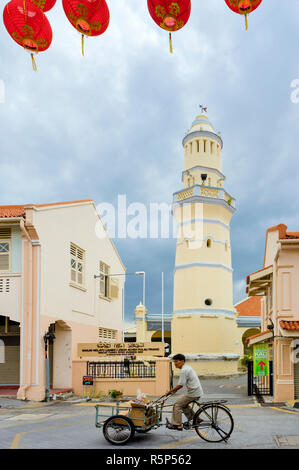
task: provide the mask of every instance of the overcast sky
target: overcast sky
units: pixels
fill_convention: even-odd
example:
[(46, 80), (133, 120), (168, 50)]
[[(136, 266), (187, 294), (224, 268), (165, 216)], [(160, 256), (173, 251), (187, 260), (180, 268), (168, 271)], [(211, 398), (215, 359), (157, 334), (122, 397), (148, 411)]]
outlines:
[[(234, 273), (234, 302), (245, 298), (245, 275), (262, 267), (266, 228), (283, 222), (292, 230), (299, 230), (298, 165), (298, 127), (299, 105), (291, 101), (291, 82), (299, 77), (298, 33), (299, 29), (299, 0), (264, 0), (261, 6), (249, 16), (249, 31), (245, 31), (244, 18), (230, 11), (223, 0), (193, 0), (190, 20), (184, 28), (173, 35), (174, 54), (169, 53), (168, 34), (155, 24), (148, 13), (146, 0), (112, 0), (108, 1), (111, 17), (109, 28), (102, 36), (85, 40), (85, 58), (81, 54), (81, 39), (64, 14), (60, 0), (56, 4), (47, 15), (53, 30), (53, 41), (51, 47), (36, 57), (38, 72), (33, 72), (29, 55), (10, 38), (4, 26), (0, 29), (1, 79), (5, 86), (5, 103), (0, 104), (1, 119), (0, 166), (1, 204), (52, 202), (91, 198), (98, 204), (104, 201), (117, 204), (117, 194), (126, 194), (128, 203), (172, 202), (172, 194), (182, 188), (183, 150), (181, 141), (203, 103), (208, 107), (208, 116), (223, 140), (223, 172), (227, 177), (225, 188), (237, 200), (237, 211), (231, 222), (232, 258)], [(146, 304), (150, 313), (161, 313), (161, 272), (165, 272), (165, 311), (171, 313), (175, 248), (175, 240), (119, 240), (114, 241), (129, 272), (143, 269), (146, 273)], [(142, 279), (129, 276), (126, 283), (126, 321), (132, 320), (134, 308), (142, 298)]]

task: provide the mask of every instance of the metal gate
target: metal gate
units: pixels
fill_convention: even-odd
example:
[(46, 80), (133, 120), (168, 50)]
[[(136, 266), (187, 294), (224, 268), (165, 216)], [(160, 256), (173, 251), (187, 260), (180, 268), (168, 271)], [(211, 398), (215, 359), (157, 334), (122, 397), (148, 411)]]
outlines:
[(254, 377), (253, 361), (248, 363), (248, 396), (256, 395), (259, 396), (267, 395), (272, 396), (273, 394), (273, 361), (269, 361), (269, 377)]
[(297, 399), (299, 399), (299, 362), (294, 364), (294, 390), (295, 394), (294, 398)]

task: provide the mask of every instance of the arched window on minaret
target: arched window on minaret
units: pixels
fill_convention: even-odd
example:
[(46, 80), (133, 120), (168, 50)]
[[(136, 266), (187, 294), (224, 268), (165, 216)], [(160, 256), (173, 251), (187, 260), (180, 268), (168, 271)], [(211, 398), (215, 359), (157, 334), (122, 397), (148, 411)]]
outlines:
[(199, 140), (196, 141), (197, 145), (197, 153), (199, 153)]
[(206, 152), (207, 144), (206, 146), (207, 142), (206, 139), (205, 141), (204, 139), (204, 152)]
[(212, 242), (213, 241), (209, 238), (208, 237), (206, 244), (207, 244), (207, 248), (211, 248)]
[(211, 142), (211, 154), (214, 154), (214, 144), (215, 146), (214, 142)]
[(190, 142), (190, 152), (192, 155), (192, 142)]

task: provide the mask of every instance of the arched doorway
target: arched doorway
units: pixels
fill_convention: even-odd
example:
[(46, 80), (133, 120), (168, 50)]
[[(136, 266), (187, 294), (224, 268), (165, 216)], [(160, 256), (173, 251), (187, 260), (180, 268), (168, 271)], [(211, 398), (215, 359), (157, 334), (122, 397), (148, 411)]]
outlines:
[(72, 331), (70, 326), (62, 320), (59, 320), (49, 326), (49, 331), (53, 333), (55, 337), (49, 346), (49, 357), (50, 379), (50, 387), (54, 389), (72, 389)]
[[(165, 357), (168, 357), (171, 352), (171, 332), (167, 331), (165, 332), (164, 333), (165, 351)], [(161, 331), (157, 331), (153, 333), (151, 337), (151, 342), (162, 342), (162, 333)]]
[(257, 334), (260, 333), (260, 329), (258, 328), (250, 328), (245, 331), (242, 336), (243, 350), (243, 354), (246, 355), (250, 354), (250, 350), (247, 346), (245, 340), (249, 337)]

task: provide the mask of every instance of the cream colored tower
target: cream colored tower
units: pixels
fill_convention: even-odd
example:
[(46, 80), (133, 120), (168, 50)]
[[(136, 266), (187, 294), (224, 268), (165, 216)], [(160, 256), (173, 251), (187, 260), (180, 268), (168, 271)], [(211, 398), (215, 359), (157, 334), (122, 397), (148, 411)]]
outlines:
[(236, 317), (233, 305), (233, 296), (230, 233), (230, 221), (235, 209), (235, 200), (225, 190), (223, 186), (226, 177), (222, 174), (221, 153), (223, 144), (221, 138), (215, 131), (206, 115), (202, 114), (195, 118), (190, 130), (183, 139), (185, 154), (182, 178), (184, 189), (174, 194), (173, 212), (178, 228), (174, 282), (174, 310), (172, 320), (172, 355), (179, 352), (185, 354), (189, 364), (200, 374), (236, 374), (239, 356)]

